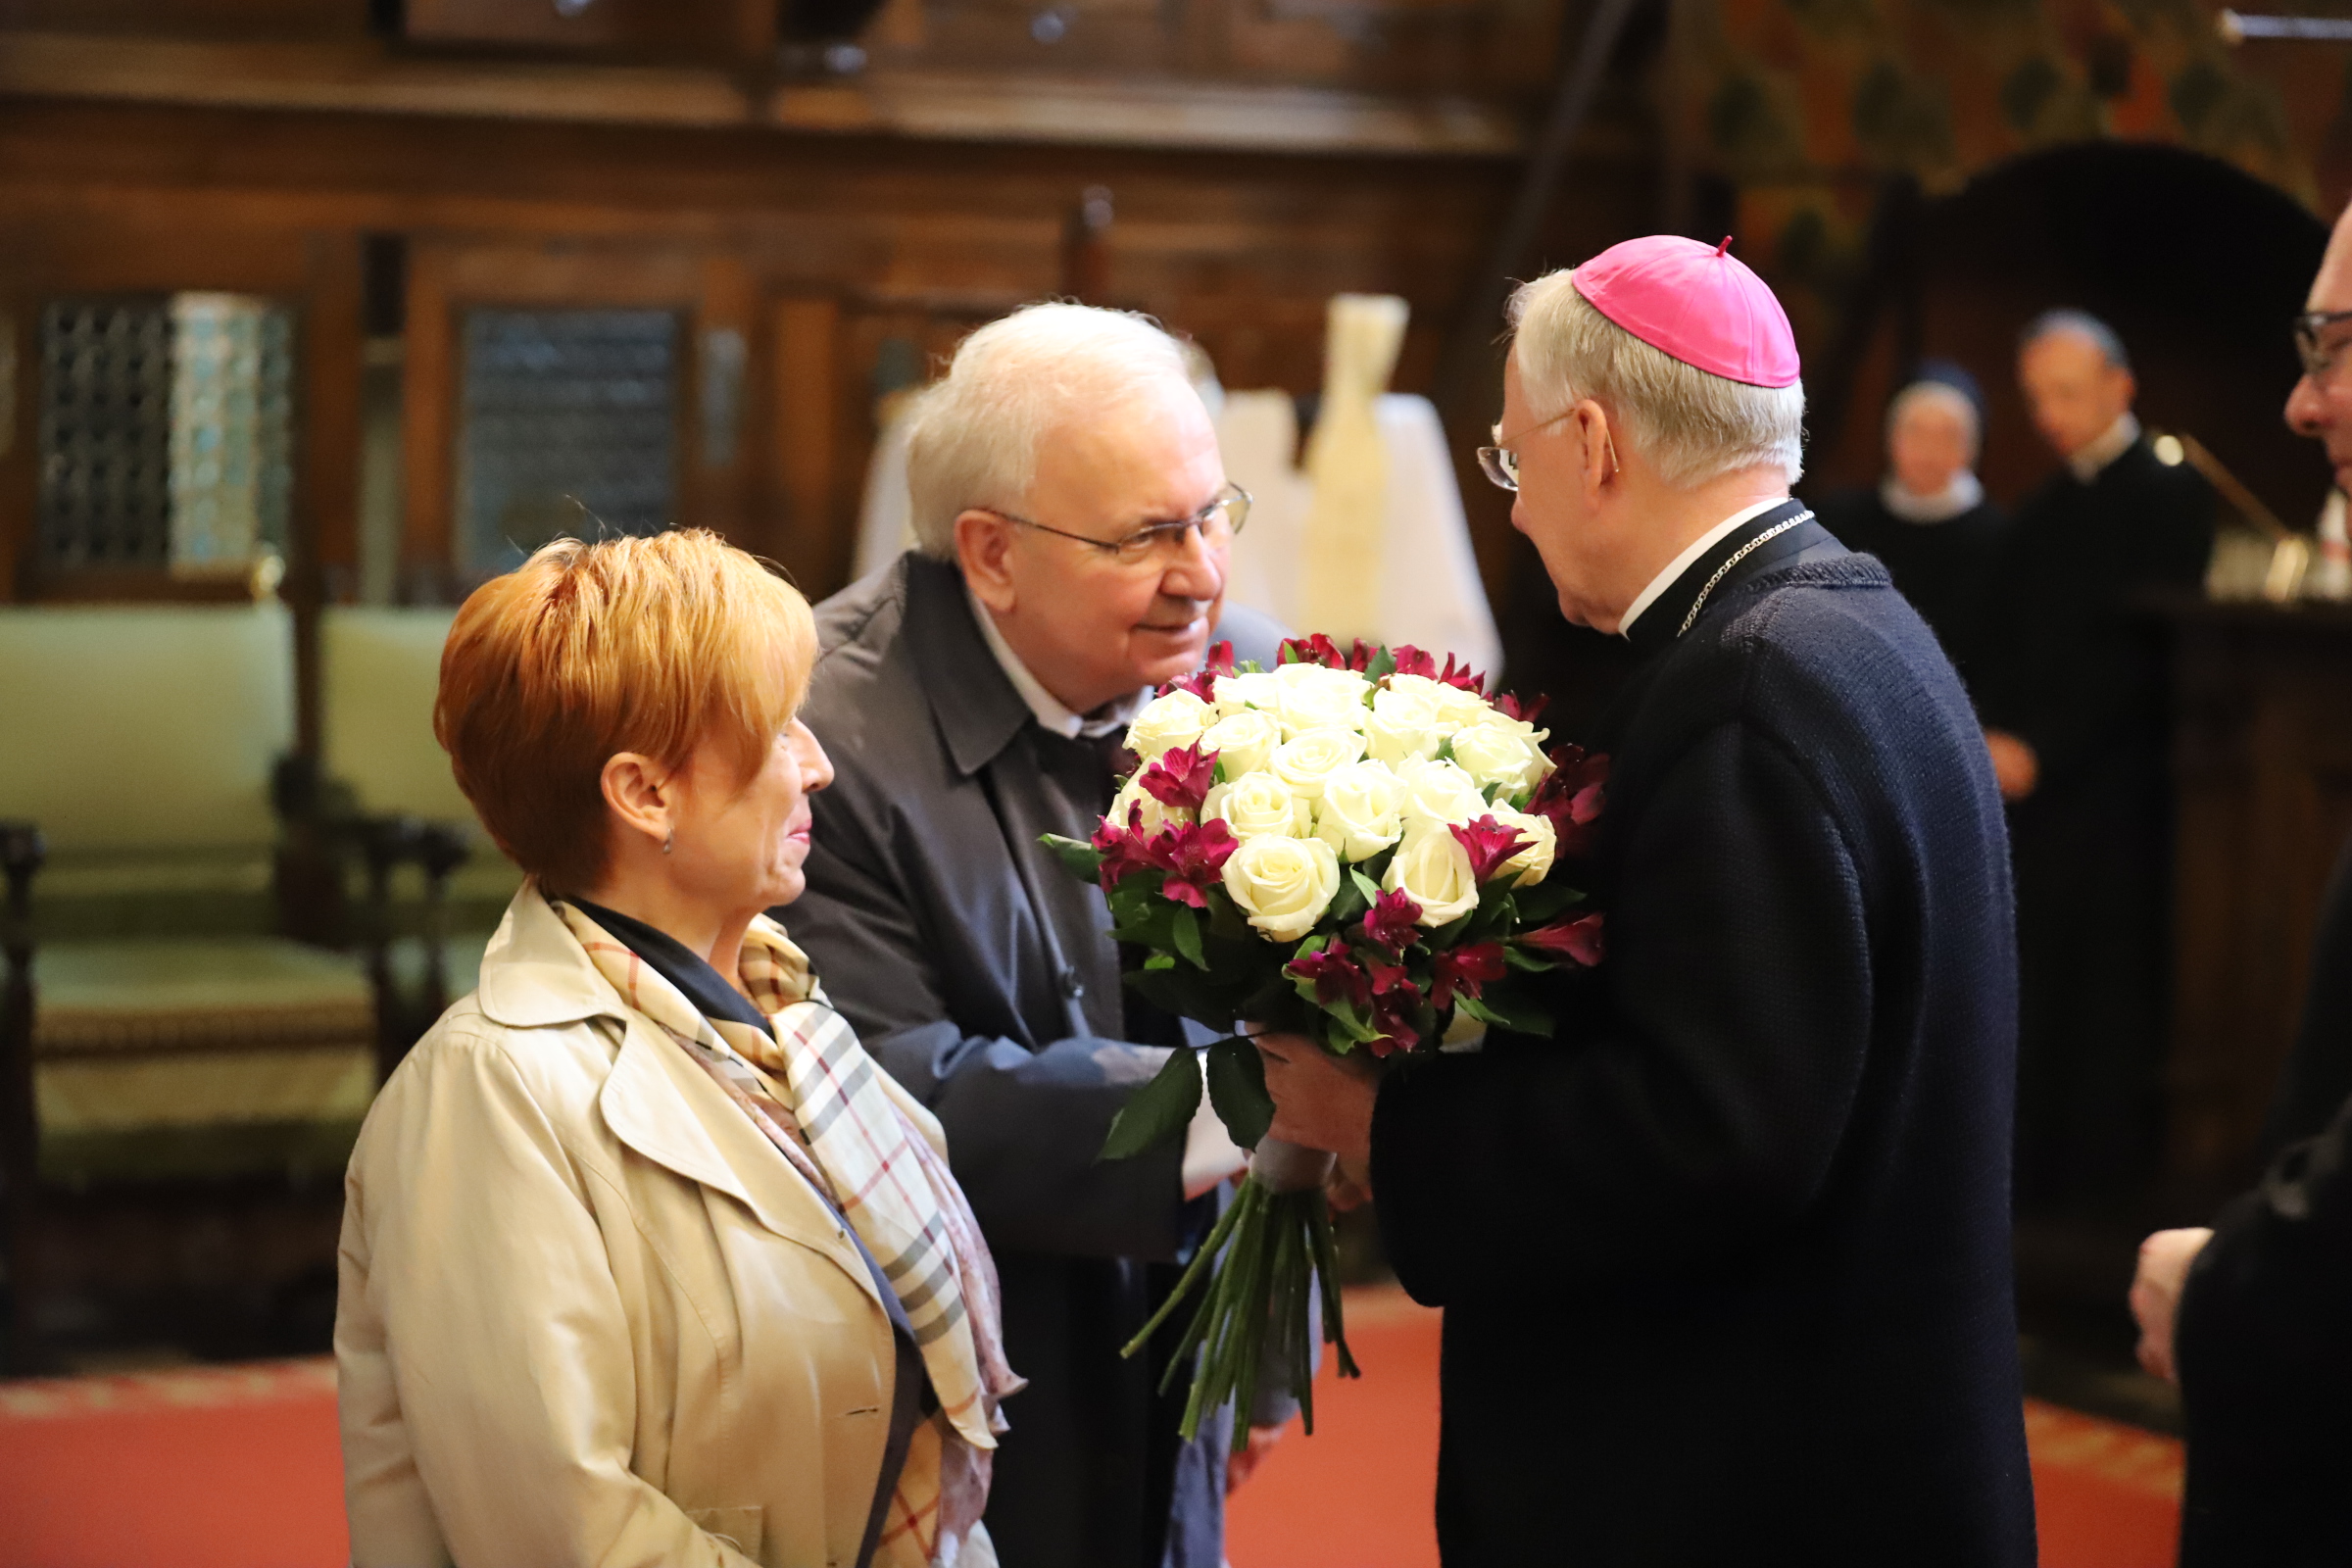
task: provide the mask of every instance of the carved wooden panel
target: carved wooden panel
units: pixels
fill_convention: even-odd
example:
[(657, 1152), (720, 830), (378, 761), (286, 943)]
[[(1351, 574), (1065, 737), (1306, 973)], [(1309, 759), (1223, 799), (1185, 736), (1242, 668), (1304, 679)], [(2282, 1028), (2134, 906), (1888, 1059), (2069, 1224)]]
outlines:
[(2320, 904), (2336, 855), (2352, 831), (2352, 612), (2331, 607), (2198, 606), (2178, 608), (2176, 777), (2178, 782), (2175, 1045), (2167, 1082), (2173, 1105), (2169, 1164), (2184, 1198), (2208, 1200), (2247, 1181), (2273, 1090), (2299, 1022)]

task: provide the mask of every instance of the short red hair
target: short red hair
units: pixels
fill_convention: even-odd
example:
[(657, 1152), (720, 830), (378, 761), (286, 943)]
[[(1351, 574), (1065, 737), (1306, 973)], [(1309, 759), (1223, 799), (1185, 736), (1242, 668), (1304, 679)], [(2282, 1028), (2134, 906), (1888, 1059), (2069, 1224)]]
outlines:
[(812, 614), (804, 595), (754, 558), (706, 529), (594, 542), (559, 539), (469, 596), (455, 618), (442, 658), (433, 726), (462, 789), (502, 850), (553, 890), (582, 894), (602, 878), (610, 849), (601, 771), (615, 753), (638, 752), (675, 770), (706, 742), (734, 752), (747, 786), (806, 694), (817, 648)]

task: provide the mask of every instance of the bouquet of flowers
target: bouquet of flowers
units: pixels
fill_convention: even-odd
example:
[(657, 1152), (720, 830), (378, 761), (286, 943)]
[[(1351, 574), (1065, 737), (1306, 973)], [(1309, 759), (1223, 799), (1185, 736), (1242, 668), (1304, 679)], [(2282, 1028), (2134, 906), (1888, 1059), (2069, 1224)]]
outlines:
[[(1225, 1032), (1240, 1026), (1306, 1035), (1334, 1054), (1411, 1054), (1492, 1026), (1545, 1036), (1553, 1026), (1523, 978), (1560, 965), (1599, 962), (1602, 923), (1552, 868), (1586, 849), (1600, 809), (1608, 760), (1568, 746), (1546, 756), (1535, 710), (1485, 694), (1483, 676), (1409, 647), (1341, 649), (1322, 635), (1283, 643), (1276, 669), (1237, 668), (1221, 643), (1202, 671), (1161, 689), (1134, 721), (1126, 743), (1139, 761), (1091, 842), (1049, 836), (1067, 867), (1104, 889), (1119, 939), (1147, 953), (1126, 982), (1157, 1005)], [(1162, 1307), (1125, 1351), (1132, 1356), (1205, 1275), (1205, 1294), (1169, 1370), (1199, 1349), (1183, 1435), (1230, 1397), (1250, 1401), (1266, 1338), (1285, 1348), (1292, 1387), (1312, 1432), (1308, 1283), (1319, 1278), (1321, 1324), (1345, 1377), (1357, 1375), (1345, 1341), (1325, 1186), (1332, 1159), (1265, 1137), (1273, 1112), (1254, 1044), (1230, 1032), (1199, 1063), (1182, 1051), (1121, 1109), (1102, 1155), (1125, 1158), (1184, 1131), (1206, 1092), (1235, 1143), (1254, 1150), (1250, 1173)]]

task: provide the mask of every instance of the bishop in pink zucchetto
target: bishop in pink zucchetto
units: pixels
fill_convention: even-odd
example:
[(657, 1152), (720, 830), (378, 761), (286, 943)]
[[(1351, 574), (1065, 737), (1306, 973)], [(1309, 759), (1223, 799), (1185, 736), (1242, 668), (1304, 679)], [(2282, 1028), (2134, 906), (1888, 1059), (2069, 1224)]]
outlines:
[(1559, 772), (1605, 778), (1606, 802), (1573, 875), (1600, 891), (1606, 949), (1592, 971), (1498, 979), (1474, 1008), (1490, 1020), (1484, 1045), (1379, 1077), (1350, 1073), (1295, 1035), (1259, 1034), (1274, 1135), (1368, 1173), (1389, 1262), (1414, 1299), (1446, 1305), (1437, 1529), (1446, 1563), (1804, 1563), (1810, 1568), (2034, 1568), (2036, 1558), (2013, 1301), (2009, 1188), (2018, 995), (2006, 818), (1974, 707), (1937, 640), (1875, 557), (1848, 552), (1790, 491), (1802, 468), (1805, 398), (1791, 324), (1767, 284), (1724, 244), (1651, 235), (1527, 283), (1512, 299), (1500, 419), (1479, 459), (1542, 560), (1565, 618), (1627, 640), (1640, 664), (1597, 722), (1552, 730)]
[(1731, 238), (1716, 246), (1678, 236), (1654, 235), (1622, 242), (1573, 270), (1575, 290), (1607, 319), (1677, 360), (1736, 382), (1770, 388), (1788, 387), (1800, 379), (1800, 362), (1789, 320), (1769, 286), (1742, 262), (1729, 253)]

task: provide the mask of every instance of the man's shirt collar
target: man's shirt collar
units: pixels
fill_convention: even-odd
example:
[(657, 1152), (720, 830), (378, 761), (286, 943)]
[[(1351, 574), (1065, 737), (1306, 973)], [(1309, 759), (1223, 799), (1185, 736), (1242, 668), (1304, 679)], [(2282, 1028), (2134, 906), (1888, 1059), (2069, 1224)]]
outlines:
[(1739, 527), (1766, 512), (1787, 504), (1788, 497), (1782, 496), (1753, 505), (1735, 514), (1703, 534), (1674, 559), (1636, 598), (1621, 618), (1617, 634), (1630, 640), (1631, 629), (1639, 616), (1645, 611), (1698, 561)]
[(2108, 429), (2067, 458), (2066, 463), (2079, 482), (2087, 485), (2132, 446), (2141, 434), (2141, 426), (2132, 413), (2126, 410)]
[(1148, 686), (1084, 715), (1070, 710), (1040, 682), (1006, 641), (988, 608), (972, 593), (967, 582), (963, 587), (972, 616), (994, 658), (1040, 726), (1066, 739), (1093, 738), (1125, 729), (1151, 698)]

